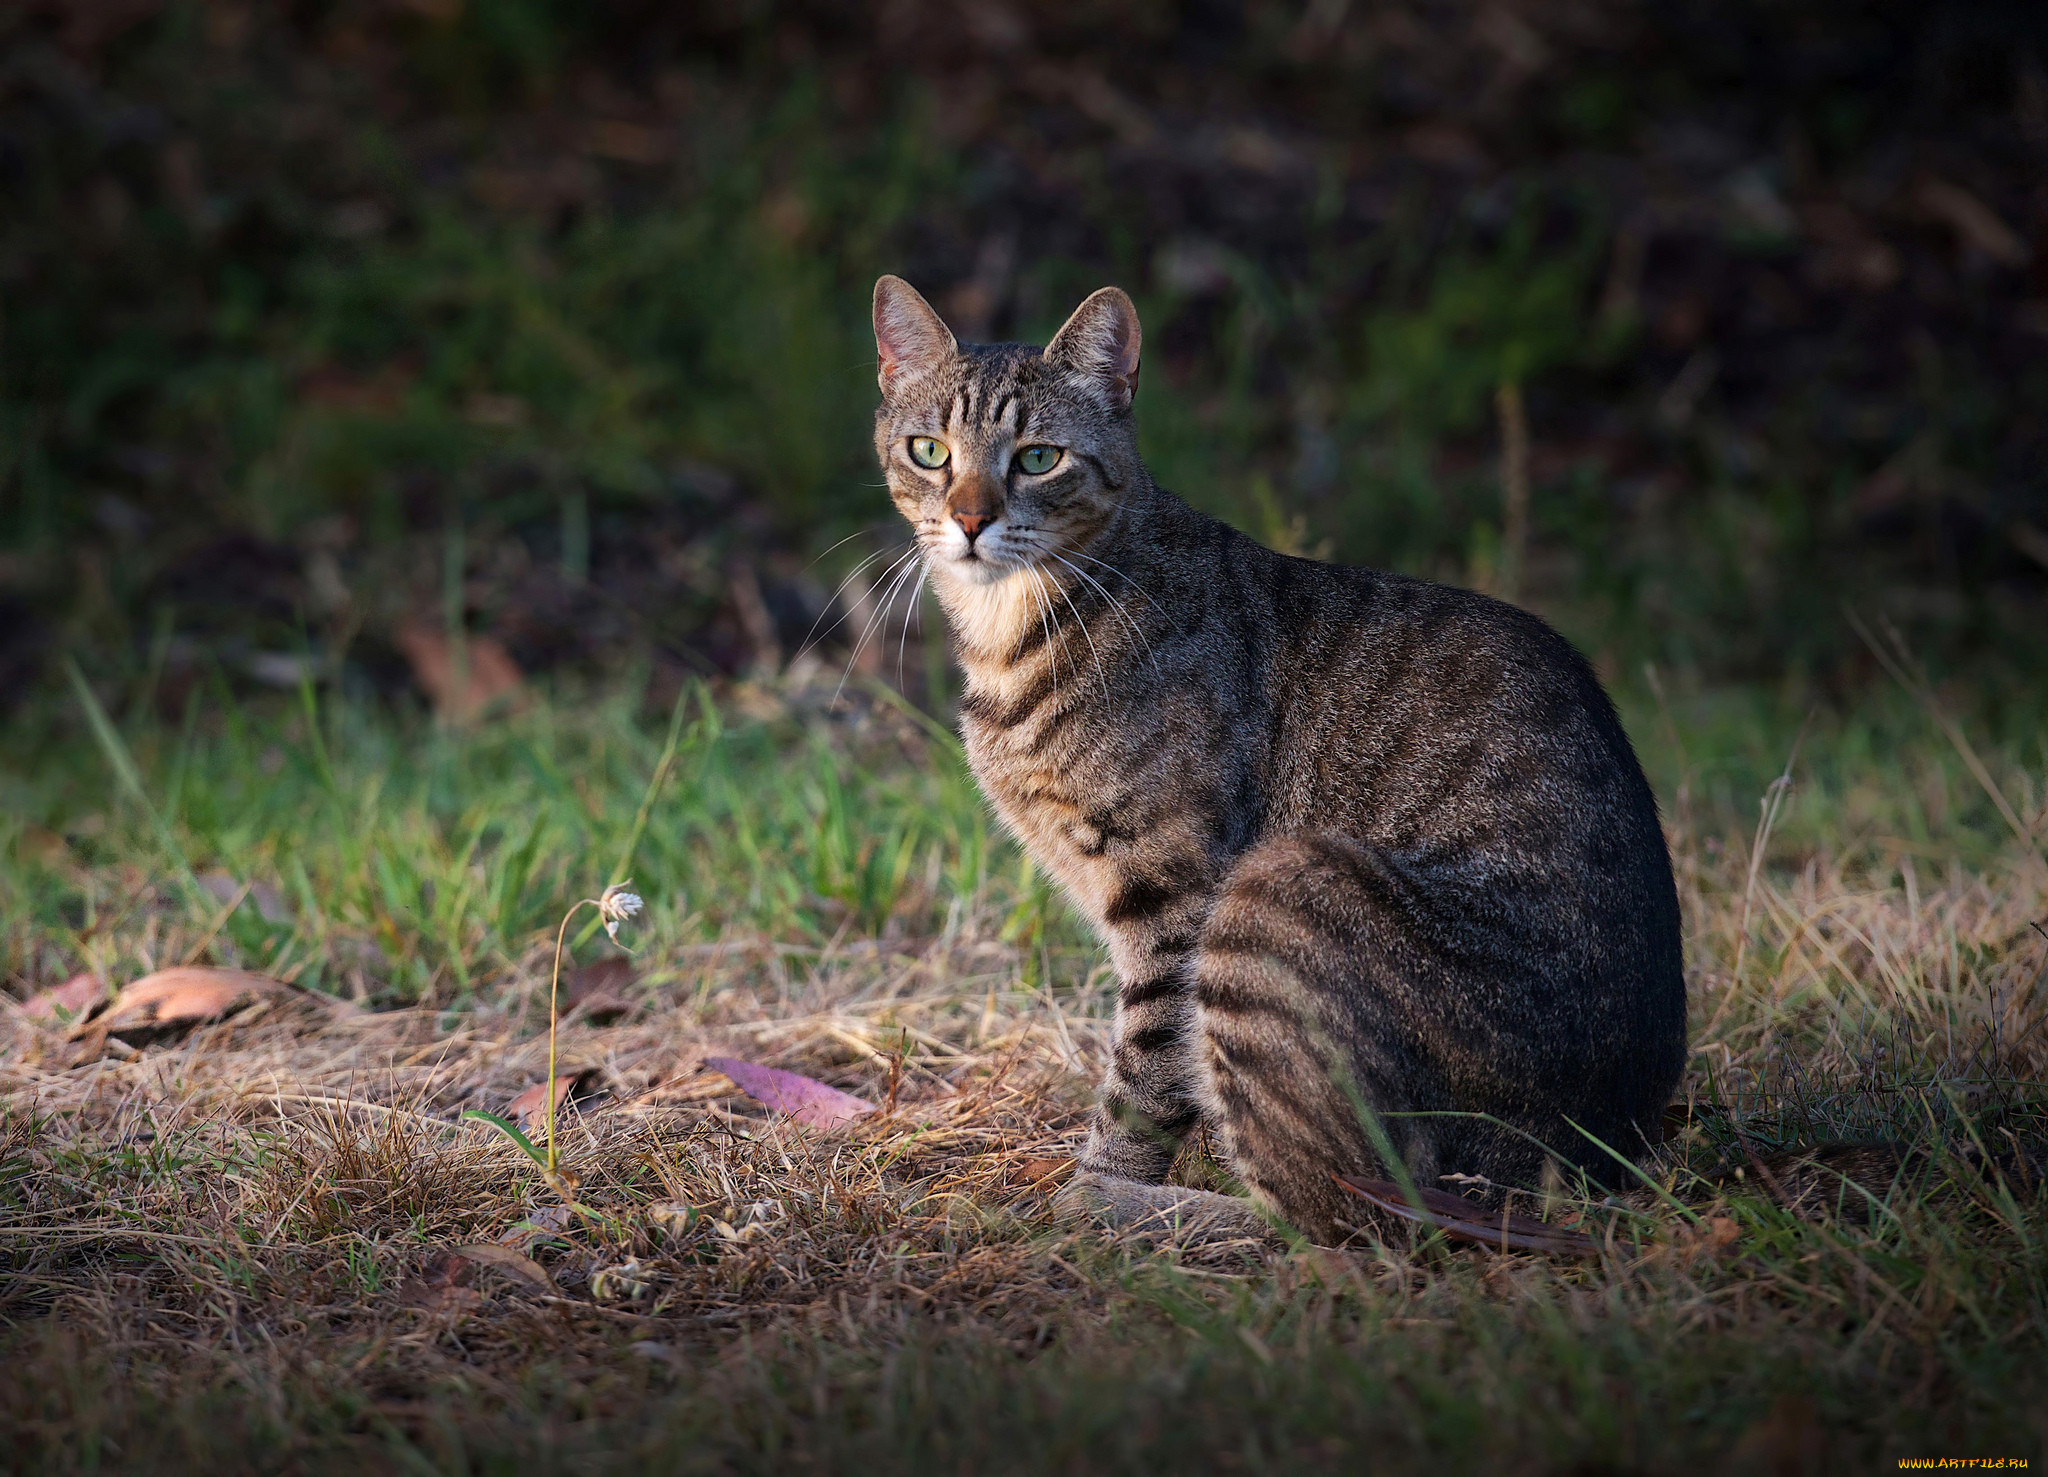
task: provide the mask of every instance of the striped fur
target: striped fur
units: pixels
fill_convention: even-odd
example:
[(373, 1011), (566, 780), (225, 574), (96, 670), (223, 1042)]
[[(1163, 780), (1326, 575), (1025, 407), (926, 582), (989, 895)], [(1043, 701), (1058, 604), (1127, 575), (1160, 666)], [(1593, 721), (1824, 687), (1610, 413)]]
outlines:
[[(1153, 485), (1137, 455), (1132, 418), (1140, 329), (1128, 298), (1109, 288), (1089, 299), (1048, 346), (961, 346), (907, 283), (884, 277), (875, 292), (882, 388), (875, 447), (956, 637), (967, 683), (960, 716), (971, 767), (1003, 820), (1101, 934), (1121, 982), (1113, 1054), (1083, 1162), (1097, 1184), (1158, 1184), (1188, 1130), (1213, 1123), (1236, 1173), (1267, 1208), (1310, 1235), (1333, 1240), (1357, 1217), (1330, 1176), (1386, 1173), (1375, 1145), (1389, 1143), (1417, 1175), (1479, 1174), (1501, 1184), (1534, 1182), (1550, 1153), (1598, 1173), (1613, 1164), (1580, 1130), (1624, 1151), (1639, 1148), (1676, 1082), (1684, 1054), (1678, 903), (1653, 800), (1613, 709), (1581, 657), (1535, 616), (1466, 591), (1274, 554)], [(1018, 454), (1034, 444), (1062, 452), (1042, 476), (1024, 472)], [(912, 455), (919, 436), (944, 445), (946, 464), (931, 469)]]

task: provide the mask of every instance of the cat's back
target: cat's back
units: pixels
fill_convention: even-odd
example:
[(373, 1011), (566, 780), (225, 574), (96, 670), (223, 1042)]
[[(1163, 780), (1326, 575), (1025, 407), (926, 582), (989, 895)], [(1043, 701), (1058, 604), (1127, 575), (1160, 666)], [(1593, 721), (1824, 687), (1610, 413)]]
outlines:
[(1584, 658), (1556, 631), (1528, 611), (1471, 591), (1380, 571), (1282, 556), (1237, 535), (1228, 551), (1245, 598), (1235, 604), (1260, 654), (1256, 679), (1278, 698), (1271, 712), (1270, 822), (1278, 829), (1336, 825), (1361, 838), (1396, 847), (1435, 850), (1458, 845), (1535, 858), (1562, 848), (1606, 855), (1610, 874), (1631, 856), (1661, 861), (1664, 853), (1652, 795), (1613, 707)]

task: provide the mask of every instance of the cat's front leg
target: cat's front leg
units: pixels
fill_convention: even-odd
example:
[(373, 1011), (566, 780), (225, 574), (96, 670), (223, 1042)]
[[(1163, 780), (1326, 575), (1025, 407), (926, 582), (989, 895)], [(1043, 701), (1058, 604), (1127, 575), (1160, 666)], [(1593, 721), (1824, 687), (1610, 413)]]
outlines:
[(1150, 935), (1138, 948), (1121, 947), (1119, 994), (1110, 1059), (1081, 1161), (1084, 1171), (1157, 1185), (1163, 1180), (1183, 1138), (1200, 1121), (1201, 1109), (1195, 1094), (1192, 1045), (1193, 1017), (1191, 927), (1147, 930)]

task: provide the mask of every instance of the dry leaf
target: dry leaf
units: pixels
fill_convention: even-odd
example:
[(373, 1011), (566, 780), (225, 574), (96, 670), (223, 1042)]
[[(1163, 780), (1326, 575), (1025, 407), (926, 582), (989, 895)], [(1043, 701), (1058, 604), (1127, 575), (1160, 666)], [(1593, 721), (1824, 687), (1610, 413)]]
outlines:
[(637, 978), (632, 961), (621, 955), (611, 955), (577, 968), (562, 982), (561, 1002), (564, 1013), (579, 1010), (586, 1021), (599, 1024), (630, 1012), (634, 1005), (625, 995)]
[(105, 982), (90, 971), (75, 975), (61, 984), (39, 992), (22, 1004), (22, 1011), (31, 1019), (59, 1025), (70, 1025), (80, 1021), (106, 996)]
[(833, 1127), (874, 1111), (872, 1104), (800, 1074), (725, 1057), (706, 1057), (704, 1065), (725, 1074), (746, 1094), (770, 1108), (787, 1114), (795, 1121), (819, 1127)]
[(1597, 1257), (1601, 1248), (1591, 1237), (1513, 1213), (1491, 1213), (1470, 1200), (1436, 1189), (1418, 1188), (1422, 1209), (1412, 1206), (1402, 1188), (1393, 1182), (1337, 1176), (1338, 1184), (1379, 1209), (1404, 1220), (1443, 1231), (1448, 1236), (1499, 1252), (1514, 1250), (1579, 1257)]
[[(546, 1109), (545, 1084), (534, 1083), (511, 1100), (505, 1111), (517, 1121), (521, 1127), (530, 1131), (545, 1120)], [(589, 1072), (578, 1072), (557, 1076), (554, 1080), (554, 1103), (558, 1113), (577, 1085)]]
[(458, 723), (471, 721), (494, 709), (517, 707), (524, 697), (523, 679), (516, 664), (501, 644), (487, 635), (468, 635), (463, 642), (463, 677), (458, 681), (456, 656), (445, 633), (416, 622), (399, 629), (396, 640), (410, 662), (416, 682), (429, 697), (439, 718)]
[(1029, 1157), (1017, 1162), (1011, 1169), (1011, 1178), (1016, 1182), (1035, 1184), (1071, 1170), (1077, 1161), (1070, 1157)]
[(507, 1246), (477, 1243), (457, 1246), (451, 1249), (453, 1254), (499, 1271), (537, 1290), (551, 1292), (555, 1290), (553, 1279), (546, 1270), (530, 1258)]
[(124, 987), (103, 1013), (72, 1028), (69, 1039), (87, 1042), (86, 1059), (94, 1059), (110, 1035), (215, 1021), (251, 1003), (282, 994), (290, 988), (273, 979), (244, 971), (201, 966), (181, 966), (152, 973)]
[(401, 1304), (431, 1313), (446, 1313), (467, 1310), (483, 1302), (482, 1295), (469, 1285), (476, 1264), (452, 1255), (442, 1258), (421, 1277), (411, 1278), (400, 1286), (398, 1296)]

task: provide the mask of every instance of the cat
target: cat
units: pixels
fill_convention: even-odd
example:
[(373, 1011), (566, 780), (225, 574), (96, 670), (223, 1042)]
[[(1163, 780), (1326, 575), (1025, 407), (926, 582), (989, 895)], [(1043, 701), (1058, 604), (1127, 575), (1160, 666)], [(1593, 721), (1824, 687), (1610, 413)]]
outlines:
[(884, 275), (872, 302), (881, 392), (874, 447), (953, 634), (965, 680), (959, 718), (970, 767), (1001, 819), (1102, 937), (1119, 981), (1110, 1060), (1069, 1198), (1113, 1226), (1168, 1216), (1228, 1226), (1257, 1222), (1241, 1199), (1162, 1185), (1181, 1140), (1203, 1123), (1255, 1203), (1303, 1236), (1334, 1243), (1372, 1222), (1335, 1177), (1407, 1174), (1426, 1187), (1454, 1174), (1527, 1187), (1554, 1161), (1605, 1179), (1654, 1132), (1686, 1057), (1678, 897), (1654, 799), (1612, 705), (1580, 654), (1533, 614), (1465, 590), (1275, 553), (1154, 485), (1138, 455), (1134, 417), (1142, 329), (1129, 296), (1107, 287), (1086, 299), (1047, 345), (963, 345), (909, 283)]

